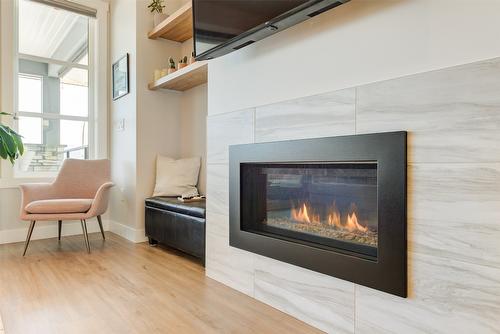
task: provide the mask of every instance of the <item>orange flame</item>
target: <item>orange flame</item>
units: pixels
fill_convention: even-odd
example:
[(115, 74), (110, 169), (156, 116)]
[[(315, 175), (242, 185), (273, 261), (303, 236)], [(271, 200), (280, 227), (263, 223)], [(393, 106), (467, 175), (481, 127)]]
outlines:
[(304, 202), (303, 205), (297, 210), (296, 208), (292, 208), (291, 213), (291, 219), (300, 222), (315, 224), (320, 224), (321, 220), (319, 215), (315, 215), (314, 213), (309, 214), (309, 211), (307, 206)]
[[(357, 231), (362, 232), (367, 232), (368, 228), (363, 226), (358, 223), (358, 219), (356, 215), (355, 211), (347, 215), (347, 220), (345, 224), (342, 224), (340, 211), (336, 208), (335, 201), (328, 210), (329, 212), (326, 221), (327, 224), (341, 229), (345, 229), (351, 232)], [(296, 222), (314, 224), (321, 224), (321, 218), (319, 214), (315, 214), (312, 207), (303, 202), (299, 207), (293, 207), (291, 210), (291, 219)]]
[(367, 228), (359, 224), (355, 212), (351, 213), (353, 214), (348, 214), (347, 218), (347, 222), (345, 226), (344, 226), (347, 230), (351, 232), (356, 231), (366, 232), (367, 230)]
[(334, 201), (332, 205), (329, 209), (328, 220), (328, 225), (337, 227), (342, 228), (341, 220), (341, 216), (340, 213), (335, 204), (335, 202)]

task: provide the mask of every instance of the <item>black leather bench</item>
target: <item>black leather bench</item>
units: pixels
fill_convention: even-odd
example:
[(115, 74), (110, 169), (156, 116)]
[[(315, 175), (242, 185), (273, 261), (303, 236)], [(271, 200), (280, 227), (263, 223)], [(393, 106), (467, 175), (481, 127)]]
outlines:
[(205, 263), (205, 201), (199, 202), (184, 203), (179, 201), (175, 198), (167, 197), (153, 197), (145, 200), (145, 231), (151, 245), (159, 243), (172, 247), (199, 258)]

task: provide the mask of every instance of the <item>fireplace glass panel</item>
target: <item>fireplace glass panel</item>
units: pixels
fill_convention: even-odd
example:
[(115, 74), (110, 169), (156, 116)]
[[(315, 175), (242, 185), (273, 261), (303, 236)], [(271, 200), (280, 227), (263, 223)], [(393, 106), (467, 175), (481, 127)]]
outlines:
[(378, 233), (377, 192), (377, 162), (363, 162), (361, 163), (241, 163), (241, 170), (241, 229), (248, 232), (256, 233), (326, 249), (332, 248), (371, 259), (377, 258)]

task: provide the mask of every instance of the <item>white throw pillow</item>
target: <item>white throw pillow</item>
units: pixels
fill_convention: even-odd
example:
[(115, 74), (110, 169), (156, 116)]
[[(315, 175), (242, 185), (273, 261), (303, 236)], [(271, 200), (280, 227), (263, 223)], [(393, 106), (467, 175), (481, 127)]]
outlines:
[(196, 186), (198, 181), (198, 177), (200, 168), (200, 157), (181, 159), (177, 160), (164, 156), (158, 155), (157, 159), (156, 182), (153, 196), (179, 196), (188, 192), (198, 194)]

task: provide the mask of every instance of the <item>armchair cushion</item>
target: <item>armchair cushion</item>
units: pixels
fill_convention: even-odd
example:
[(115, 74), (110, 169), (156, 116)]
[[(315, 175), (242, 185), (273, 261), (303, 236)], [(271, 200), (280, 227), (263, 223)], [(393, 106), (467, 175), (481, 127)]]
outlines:
[(25, 211), (31, 214), (50, 214), (73, 213), (84, 213), (88, 211), (92, 205), (93, 199), (50, 199), (46, 200), (38, 200), (31, 202), (25, 207)]

